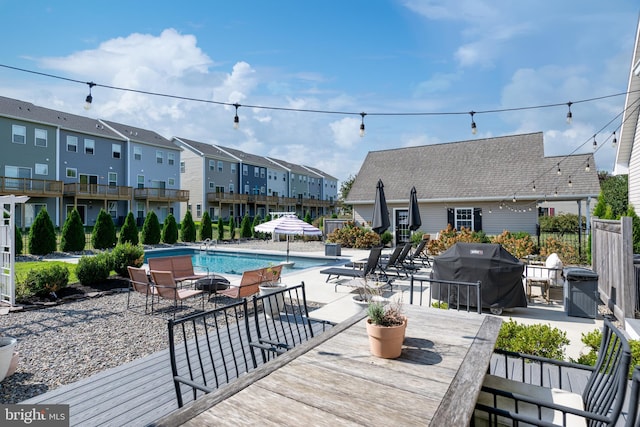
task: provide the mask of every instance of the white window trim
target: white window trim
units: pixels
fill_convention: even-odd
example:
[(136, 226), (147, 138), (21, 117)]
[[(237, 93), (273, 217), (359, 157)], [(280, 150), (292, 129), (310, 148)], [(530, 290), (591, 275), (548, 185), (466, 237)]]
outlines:
[[(84, 153), (90, 155), (95, 155), (95, 140), (91, 139), (84, 139)], [(89, 147), (91, 150), (91, 152), (88, 152)]]
[(457, 207), (459, 208), (454, 208), (454, 218), (455, 228), (460, 231), (461, 227), (463, 227), (458, 225), (458, 211), (470, 211), (471, 215), (470, 220), (470, 224), (471, 222), (469, 229), (473, 231), (475, 226), (474, 221), (474, 208), (472, 207)]
[[(112, 158), (116, 158), (120, 159), (121, 157), (121, 145), (119, 144), (114, 143), (113, 145), (112, 143)], [(116, 155), (117, 153), (117, 157)]]
[(46, 164), (37, 163), (35, 164), (34, 173), (37, 175), (48, 175), (48, 165)]
[[(18, 125), (12, 125), (12, 142), (18, 144), (26, 144), (26, 126)], [(16, 140), (16, 136), (19, 136), (23, 138), (23, 142), (17, 141)]]
[[(47, 130), (43, 129), (35, 128), (34, 131), (34, 146), (40, 147), (44, 147), (43, 148), (48, 146), (48, 134)], [(38, 145), (38, 140), (44, 140), (44, 145)], [(40, 136), (39, 138), (38, 133), (42, 133), (45, 137)]]
[[(67, 135), (66, 140), (66, 151), (69, 152), (78, 152), (78, 138), (77, 136)], [(70, 150), (70, 147), (74, 147), (74, 150)]]
[[(77, 179), (78, 178), (77, 169), (78, 168), (66, 168), (65, 173), (65, 177)], [(69, 173), (72, 172), (71, 174)]]

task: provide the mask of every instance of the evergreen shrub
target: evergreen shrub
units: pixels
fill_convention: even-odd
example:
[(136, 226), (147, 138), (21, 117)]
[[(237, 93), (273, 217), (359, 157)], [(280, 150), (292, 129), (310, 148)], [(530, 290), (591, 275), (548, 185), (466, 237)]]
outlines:
[(90, 285), (98, 283), (105, 280), (109, 277), (110, 273), (113, 268), (113, 263), (111, 255), (105, 251), (94, 256), (82, 256), (79, 260), (76, 269), (76, 275), (82, 285)]
[(142, 247), (138, 245), (134, 245), (128, 242), (116, 245), (111, 254), (113, 269), (119, 275), (123, 277), (128, 277), (128, 273), (127, 266), (139, 267), (138, 268), (142, 266), (144, 262), (144, 251)]
[(200, 240), (203, 241), (207, 239), (212, 239), (213, 235), (212, 231), (212, 223), (209, 215), (207, 211), (205, 211), (202, 216), (201, 222), (200, 235)]
[(114, 247), (117, 241), (115, 227), (113, 220), (110, 214), (103, 209), (101, 209), (99, 213), (92, 231), (92, 244), (94, 249), (110, 249)]
[(178, 239), (178, 227), (175, 218), (172, 214), (169, 214), (165, 220), (162, 230), (161, 238), (162, 242), (169, 244), (175, 244)]
[(142, 229), (141, 235), (142, 243), (148, 245), (154, 245), (160, 243), (161, 237), (161, 233), (160, 224), (157, 216), (154, 211), (149, 211), (145, 219)]
[(86, 243), (86, 239), (83, 224), (79, 212), (74, 208), (67, 217), (63, 226), (60, 246), (60, 250), (64, 252), (79, 252), (84, 250)]
[(139, 242), (139, 236), (138, 229), (135, 218), (132, 212), (129, 212), (125, 218), (124, 224), (121, 228), (119, 238), (119, 243), (122, 244), (128, 242), (136, 246)]
[(46, 255), (55, 252), (57, 247), (56, 236), (53, 224), (48, 214), (46, 209), (41, 209), (34, 221), (29, 231), (29, 235), (28, 239), (29, 245), (29, 252), (34, 255)]
[(180, 237), (183, 242), (196, 242), (196, 229), (195, 224), (193, 220), (191, 212), (188, 209), (184, 216), (183, 220), (181, 224)]

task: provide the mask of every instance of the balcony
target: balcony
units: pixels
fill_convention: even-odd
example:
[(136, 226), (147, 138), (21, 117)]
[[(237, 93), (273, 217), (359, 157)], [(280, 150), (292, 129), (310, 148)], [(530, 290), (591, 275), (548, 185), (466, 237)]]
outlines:
[(134, 199), (151, 201), (156, 202), (188, 202), (189, 198), (189, 190), (180, 190), (156, 188), (138, 188), (134, 190)]
[(132, 195), (132, 188), (123, 186), (113, 186), (101, 184), (68, 183), (67, 183), (64, 186), (64, 196), (71, 196), (86, 199), (98, 199), (102, 200), (106, 199), (113, 200), (130, 200)]
[(63, 195), (63, 182), (61, 181), (48, 180), (25, 178), (18, 178), (0, 177), (0, 195), (22, 195), (48, 197), (59, 197)]
[(207, 193), (207, 202), (232, 203), (245, 203), (248, 201), (249, 195), (243, 194), (215, 192)]

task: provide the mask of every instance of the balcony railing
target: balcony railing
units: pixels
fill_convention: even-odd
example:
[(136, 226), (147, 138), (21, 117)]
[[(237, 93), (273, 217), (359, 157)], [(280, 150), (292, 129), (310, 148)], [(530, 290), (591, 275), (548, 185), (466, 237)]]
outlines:
[(163, 188), (142, 188), (140, 189), (134, 189), (134, 199), (140, 199), (152, 201), (182, 202), (188, 202), (189, 198), (189, 190), (161, 189)]
[(43, 196), (60, 197), (63, 193), (63, 182), (61, 181), (48, 180), (25, 178), (20, 178), (0, 177), (0, 194), (5, 195), (11, 194), (18, 195)]
[(88, 199), (105, 199), (126, 200), (130, 200), (132, 195), (132, 188), (124, 186), (113, 186), (101, 184), (66, 183), (64, 185), (64, 196), (71, 196), (80, 197)]

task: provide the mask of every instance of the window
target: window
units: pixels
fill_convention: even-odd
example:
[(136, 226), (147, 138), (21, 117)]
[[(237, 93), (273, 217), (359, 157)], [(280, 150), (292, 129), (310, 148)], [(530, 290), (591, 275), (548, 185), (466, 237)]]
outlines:
[(121, 145), (119, 144), (112, 144), (112, 157), (117, 159), (121, 158)]
[(175, 186), (175, 178), (168, 178), (168, 185), (171, 186)]
[(265, 188), (266, 187), (262, 186), (260, 188), (260, 194), (265, 194)]
[(260, 176), (261, 178), (265, 178), (266, 174), (266, 169), (264, 168), (260, 168)]
[(42, 164), (36, 163), (35, 166), (35, 174), (38, 175), (48, 175), (48, 165), (46, 164)]
[(117, 173), (115, 172), (109, 172), (108, 175), (108, 183), (109, 187), (116, 187), (117, 185)]
[(162, 151), (156, 151), (156, 163), (159, 164), (163, 164), (164, 159), (164, 155)]
[(93, 155), (94, 154), (95, 144), (95, 140), (91, 139), (86, 139), (85, 138), (84, 143), (85, 154)]
[(185, 173), (185, 168), (186, 170), (185, 164), (184, 160), (183, 162), (182, 160), (180, 163), (180, 173)]
[(223, 172), (223, 163), (222, 161), (218, 161), (217, 163), (217, 167), (219, 172)]
[(460, 231), (462, 226), (463, 227), (473, 230), (473, 208), (455, 208), (455, 228)]
[(202, 205), (200, 204), (196, 204), (196, 217), (199, 218), (202, 216)]
[(235, 184), (231, 183), (229, 185), (229, 191), (232, 195), (234, 192), (234, 185)]
[(75, 168), (66, 168), (66, 177), (69, 178), (77, 178), (77, 169)]
[(136, 202), (136, 211), (137, 213), (136, 217), (141, 219), (144, 218), (144, 208), (145, 206), (143, 202)]
[(210, 171), (214, 171), (215, 169), (215, 160), (209, 160), (208, 165), (209, 163), (209, 169)]
[(174, 165), (175, 163), (175, 154), (173, 153), (167, 153), (167, 161), (168, 165)]
[(248, 175), (248, 167), (247, 165), (243, 165), (243, 175), (246, 176)]
[(25, 213), (25, 226), (30, 227), (33, 223), (35, 219), (40, 210), (46, 209), (47, 205), (38, 203), (27, 203), (24, 205)]
[(254, 167), (254, 177), (257, 177), (255, 178), (259, 177), (259, 174), (260, 172), (258, 167)]
[(35, 146), (43, 147), (47, 147), (47, 137), (48, 135), (46, 130), (40, 129), (35, 129)]
[(70, 152), (77, 152), (78, 140), (79, 139), (75, 136), (68, 136), (66, 137), (66, 141), (67, 151)]
[(144, 186), (145, 179), (144, 175), (137, 175), (137, 188), (141, 189), (145, 187)]
[(215, 183), (210, 181), (209, 184), (209, 189), (214, 189), (215, 187)]
[(15, 143), (22, 144), (26, 144), (26, 128), (25, 126), (17, 125), (12, 125), (12, 142)]
[(134, 160), (141, 160), (142, 158), (142, 149), (139, 147), (135, 147), (133, 148)]
[(107, 210), (110, 215), (114, 221), (117, 217), (117, 203), (115, 202), (109, 202), (108, 205)]
[(234, 163), (233, 162), (230, 166), (231, 173), (234, 174), (236, 173), (236, 164)]

